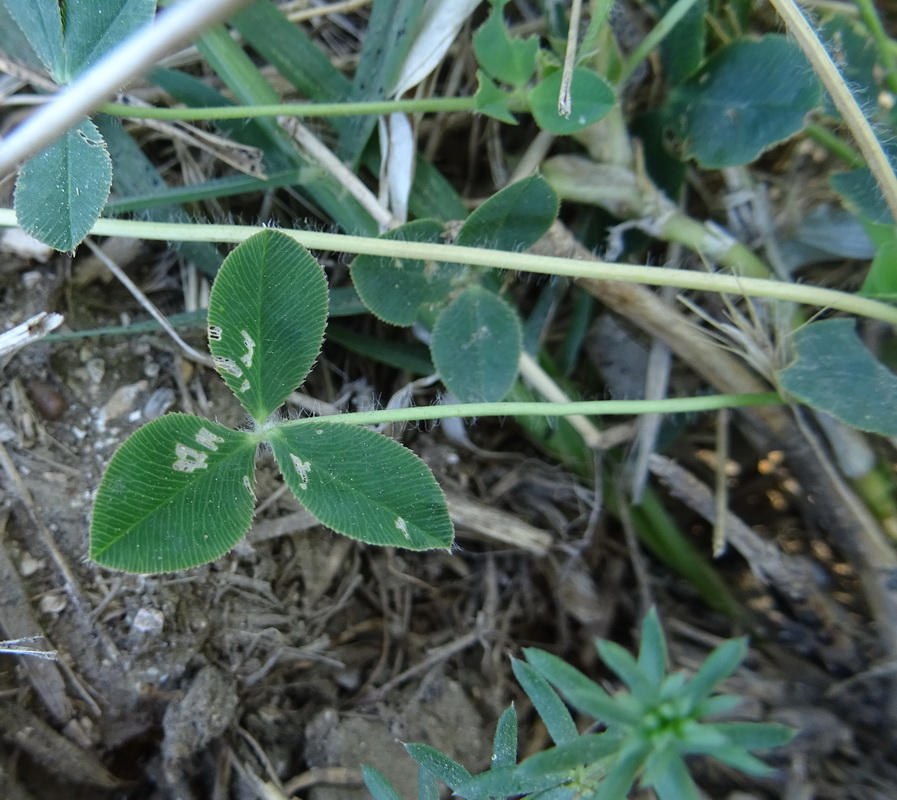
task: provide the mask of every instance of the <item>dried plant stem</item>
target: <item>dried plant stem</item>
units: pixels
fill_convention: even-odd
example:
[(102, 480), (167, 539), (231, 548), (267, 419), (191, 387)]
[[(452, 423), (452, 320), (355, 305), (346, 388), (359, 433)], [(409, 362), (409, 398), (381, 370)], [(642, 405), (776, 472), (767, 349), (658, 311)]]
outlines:
[(893, 217), (897, 221), (897, 178), (888, 158), (865, 116), (850, 91), (836, 66), (803, 13), (794, 0), (771, 0), (771, 3), (786, 23), (791, 34), (807, 58), (828, 92), (854, 137), (859, 148), (878, 183)]
[(161, 326), (178, 345), (182, 348), (189, 358), (204, 365), (214, 368), (214, 364), (209, 356), (201, 353), (184, 341), (165, 317), (114, 261), (110, 258), (95, 244), (89, 239), (85, 239), (84, 243), (127, 289), (138, 302)]
[(571, 90), (573, 72), (576, 61), (579, 29), (582, 9), (582, 0), (572, 0), (566, 48), (562, 72), (562, 77), (558, 103), (558, 114), (566, 118), (570, 117), (572, 109)]

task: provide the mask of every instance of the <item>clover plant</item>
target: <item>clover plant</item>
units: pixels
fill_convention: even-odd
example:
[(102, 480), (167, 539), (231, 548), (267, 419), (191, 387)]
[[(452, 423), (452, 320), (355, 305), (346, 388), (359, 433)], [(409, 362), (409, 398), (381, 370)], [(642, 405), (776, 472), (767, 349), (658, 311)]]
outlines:
[[(494, 275), (471, 266), (396, 256), (359, 255), (351, 264), (352, 281), (363, 303), (377, 317), (393, 325), (406, 326), (419, 322), (433, 331), (429, 343), (433, 362), (448, 390), (462, 402), (496, 402), (506, 397), (514, 382), (523, 345), (521, 320), (517, 311), (499, 292)], [(536, 174), (503, 188), (469, 215), (456, 234), (456, 245), (508, 251), (530, 247), (548, 230), (558, 215), (558, 198), (544, 179)], [(415, 220), (381, 235), (389, 241), (435, 242), (445, 235), (444, 224), (432, 219)]]
[(307, 510), (331, 529), (365, 542), (417, 550), (451, 547), (454, 531), (441, 490), (426, 465), (404, 446), (374, 431), (328, 418), (281, 419), (276, 411), (310, 371), (323, 343), (329, 294), (323, 270), (306, 249), (283, 233), (267, 229), (239, 245), (226, 259), (212, 288), (208, 318), (208, 340), (215, 366), (251, 419), (245, 429), (235, 430), (194, 415), (171, 414), (146, 424), (126, 440), (110, 461), (96, 496), (90, 534), (90, 557), (100, 564), (129, 572), (153, 573), (180, 570), (210, 561), (229, 551), (246, 532), (253, 516), (255, 454), (261, 445), (269, 446), (288, 486)]
[[(518, 725), (513, 704), (501, 716), (496, 727), (490, 769), (476, 775), (435, 748), (422, 744), (408, 744), (405, 749), (420, 764), (419, 799), (438, 797), (438, 780), (448, 785), (456, 796), (473, 800), (516, 797), (546, 800), (623, 800), (637, 781), (642, 788), (653, 788), (660, 800), (697, 800), (700, 796), (683, 758), (690, 755), (708, 755), (751, 775), (768, 775), (774, 770), (749, 752), (779, 746), (791, 740), (794, 730), (777, 724), (704, 721), (740, 704), (738, 696), (713, 694), (717, 686), (735, 671), (747, 652), (745, 638), (728, 640), (713, 651), (690, 679), (682, 671), (667, 674), (667, 647), (656, 612), (652, 609), (643, 622), (641, 648), (637, 659), (616, 643), (599, 640), (596, 649), (605, 663), (628, 688), (612, 696), (577, 669), (548, 652), (534, 648), (525, 649), (525, 661), (513, 660), (514, 673), (554, 742), (554, 746), (517, 763)], [(387, 779), (378, 771), (367, 766), (363, 770), (366, 785), (375, 800), (402, 800)], [(580, 733), (566, 704), (597, 722)]]

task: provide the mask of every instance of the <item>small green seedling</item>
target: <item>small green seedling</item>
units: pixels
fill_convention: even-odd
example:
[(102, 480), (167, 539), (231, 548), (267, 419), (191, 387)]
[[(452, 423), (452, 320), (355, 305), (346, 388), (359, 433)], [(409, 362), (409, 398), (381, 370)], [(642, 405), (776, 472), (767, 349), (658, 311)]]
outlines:
[[(486, 22), (478, 29), (473, 38), (474, 51), (480, 68), (477, 73), (479, 87), (475, 97), (476, 109), (482, 113), (509, 124), (517, 124), (513, 112), (520, 105), (529, 108), (538, 126), (544, 130), (557, 135), (566, 135), (580, 130), (598, 121), (611, 111), (615, 103), (614, 89), (591, 69), (579, 66), (572, 70), (570, 91), (571, 103), (569, 110), (563, 114), (557, 109), (562, 80), (559, 61), (553, 63), (553, 55), (546, 51), (540, 51), (538, 39), (534, 36), (523, 39), (510, 34), (502, 18), (502, 10), (509, 0), (491, 0), (493, 8)], [(530, 89), (529, 83), (538, 70), (542, 73), (538, 82)]]
[[(727, 712), (742, 701), (739, 697), (713, 694), (717, 686), (735, 671), (747, 652), (746, 639), (729, 639), (713, 651), (690, 679), (682, 672), (667, 674), (667, 647), (656, 612), (652, 610), (644, 619), (640, 652), (637, 659), (616, 643), (599, 640), (596, 648), (606, 664), (629, 688), (611, 696), (595, 682), (559, 658), (540, 649), (525, 649), (526, 661), (514, 660), (513, 670), (556, 746), (517, 762), (518, 726), (513, 704), (501, 716), (496, 728), (490, 769), (476, 775), (435, 748), (421, 744), (406, 744), (407, 751), (420, 764), (419, 799), (439, 797), (437, 779), (450, 787), (455, 796), (475, 800), (516, 797), (562, 800), (624, 800), (637, 780), (642, 788), (653, 788), (660, 800), (697, 800), (700, 796), (683, 756), (706, 754), (750, 775), (767, 775), (773, 770), (749, 752), (784, 745), (795, 735), (792, 729), (780, 725), (761, 723), (702, 722), (702, 718)], [(365, 766), (364, 781), (375, 800), (402, 800), (381, 772)], [(581, 735), (565, 703), (606, 727), (600, 734), (592, 725)]]
[(97, 493), (91, 526), (90, 558), (105, 566), (140, 574), (181, 570), (214, 560), (229, 551), (248, 530), (254, 511), (255, 457), (260, 444), (269, 446), (286, 482), (299, 501), (327, 527), (364, 542), (420, 550), (451, 547), (453, 530), (442, 491), (427, 466), (404, 446), (372, 430), (341, 422), (339, 417), (280, 420), (275, 414), (286, 398), (305, 379), (320, 352), (327, 318), (328, 288), (322, 268), (304, 248), (284, 233), (269, 230), (259, 233), (237, 247), (224, 262), (212, 290), (208, 318), (208, 342), (216, 368), (252, 419), (247, 430), (234, 430), (194, 415), (169, 414), (138, 429), (112, 457)]

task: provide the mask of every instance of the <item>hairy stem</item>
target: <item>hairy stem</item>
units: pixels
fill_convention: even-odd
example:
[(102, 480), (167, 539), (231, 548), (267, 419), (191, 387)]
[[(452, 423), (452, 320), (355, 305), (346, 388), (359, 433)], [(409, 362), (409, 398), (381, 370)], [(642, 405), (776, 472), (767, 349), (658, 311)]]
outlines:
[(298, 103), (255, 105), (242, 105), (196, 108), (192, 107), (165, 108), (159, 107), (145, 107), (114, 103), (104, 103), (99, 110), (110, 115), (127, 118), (190, 121), (235, 119), (282, 116), (315, 117), (353, 116), (370, 114), (385, 115), (398, 112), (411, 113), (430, 113), (472, 111), (476, 108), (473, 96), (454, 98), (429, 98), (413, 100), (398, 100), (367, 102), (323, 103)]
[(522, 402), (472, 403), (424, 406), (357, 412), (325, 417), (310, 417), (279, 423), (286, 427), (334, 422), (346, 424), (367, 425), (397, 422), (451, 418), (534, 416), (556, 417), (578, 415), (624, 415), (654, 413), (677, 413), (710, 411), (725, 408), (778, 404), (783, 402), (781, 397), (775, 392), (744, 394), (722, 394), (698, 397), (672, 398), (653, 400), (620, 400), (586, 401), (562, 403)]
[[(844, 311), (897, 325), (897, 308), (875, 300), (826, 288), (755, 278), (654, 267), (572, 259), (439, 244), (400, 241), (289, 229), (282, 231), (310, 249), (369, 255), (430, 260), (577, 278), (588, 278), (725, 293), (742, 296), (765, 297)], [(146, 222), (100, 218), (91, 230), (92, 235), (117, 236), (166, 241), (198, 241), (239, 243), (266, 228), (255, 226)], [(17, 226), (14, 209), (0, 209), (0, 228)]]

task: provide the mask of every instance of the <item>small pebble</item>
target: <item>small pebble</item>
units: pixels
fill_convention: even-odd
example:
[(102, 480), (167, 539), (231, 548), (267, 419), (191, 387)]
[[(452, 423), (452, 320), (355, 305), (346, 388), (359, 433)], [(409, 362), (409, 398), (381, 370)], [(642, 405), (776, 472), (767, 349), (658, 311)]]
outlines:
[(24, 577), (29, 577), (44, 567), (44, 562), (35, 558), (28, 553), (24, 553), (20, 559), (18, 568), (20, 574)]
[(42, 282), (42, 276), (40, 272), (36, 271), (29, 271), (22, 273), (21, 278), (24, 288), (29, 291), (33, 290)]
[(66, 608), (68, 601), (66, 595), (59, 593), (50, 593), (42, 597), (39, 602), (39, 607), (42, 612), (48, 614), (57, 614)]
[(132, 624), (132, 630), (148, 634), (158, 634), (162, 632), (164, 624), (164, 616), (160, 610), (148, 608), (140, 608), (135, 615)]
[(129, 414), (133, 409), (138, 395), (147, 390), (147, 383), (144, 379), (135, 383), (119, 387), (112, 395), (101, 410), (101, 415), (104, 421), (109, 421)]
[(100, 384), (102, 382), (105, 372), (105, 362), (100, 358), (90, 358), (85, 365), (91, 382), (96, 385)]
[(27, 382), (26, 387), (36, 410), (47, 420), (58, 420), (66, 410), (66, 403), (61, 393), (49, 383), (35, 378)]
[(151, 420), (161, 416), (170, 408), (173, 406), (176, 400), (176, 395), (172, 389), (163, 387), (155, 390), (151, 393), (143, 408), (143, 413), (147, 419)]

